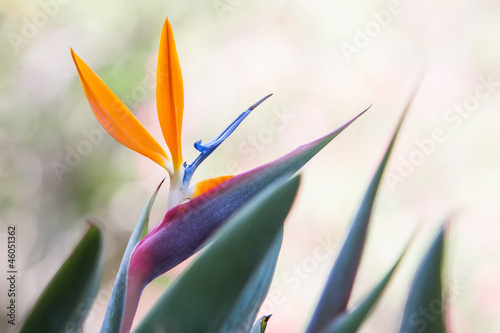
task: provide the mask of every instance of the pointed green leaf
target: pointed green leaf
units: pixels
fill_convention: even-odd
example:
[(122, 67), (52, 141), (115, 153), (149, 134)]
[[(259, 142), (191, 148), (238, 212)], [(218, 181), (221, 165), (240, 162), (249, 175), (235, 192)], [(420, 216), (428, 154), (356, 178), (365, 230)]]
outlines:
[(446, 222), (441, 228), (422, 261), (415, 275), (407, 300), (401, 324), (400, 332), (409, 333), (415, 332), (442, 333), (446, 333), (445, 316), (445, 303), (442, 283), (443, 275), (443, 270)]
[(375, 199), (384, 171), (397, 138), (400, 129), (411, 102), (411, 99), (401, 117), (388, 147), (382, 160), (379, 165), (377, 170), (370, 183), (342, 247), (337, 258), (312, 319), (306, 332), (311, 333), (319, 332), (326, 327), (331, 320), (341, 313), (345, 311), (348, 303), (363, 251)]
[(254, 273), (241, 293), (237, 302), (233, 309), (227, 318), (223, 328), (219, 331), (222, 333), (245, 333), (249, 331), (268, 292), (271, 284), (283, 238), (283, 232), (281, 232), (269, 250), (260, 266)]
[(342, 313), (333, 319), (331, 323), (326, 327), (328, 328), (322, 330), (321, 333), (353, 333), (357, 332), (359, 328), (379, 299), (406, 252), (411, 242), (410, 241), (396, 262), (386, 275), (382, 279), (360, 303), (347, 311)]
[(100, 267), (102, 247), (102, 237), (98, 227), (91, 225), (79, 243), (51, 280), (39, 298), (22, 324), (21, 332), (76, 332), (81, 327), (95, 298), (99, 288), (101, 271)]
[(271, 316), (272, 315), (267, 315), (269, 316), (264, 316), (259, 319), (253, 326), (249, 332), (250, 333), (264, 333), (266, 329), (267, 325), (268, 322)]
[(192, 333), (219, 333), (245, 287), (281, 233), (284, 221), (291, 207), (299, 185), (299, 177), (295, 177), (285, 183), (273, 184), (252, 200), (239, 211), (210, 239), (214, 241), (172, 285), (162, 296), (138, 327), (137, 332), (153, 332), (158, 331)]
[(147, 234), (149, 217), (153, 203), (164, 180), (163, 180), (148, 201), (141, 214), (133, 230), (123, 256), (114, 284), (101, 330), (101, 333), (111, 333), (120, 331), (121, 324), (125, 302), (126, 284), (127, 273), (131, 255), (137, 243)]

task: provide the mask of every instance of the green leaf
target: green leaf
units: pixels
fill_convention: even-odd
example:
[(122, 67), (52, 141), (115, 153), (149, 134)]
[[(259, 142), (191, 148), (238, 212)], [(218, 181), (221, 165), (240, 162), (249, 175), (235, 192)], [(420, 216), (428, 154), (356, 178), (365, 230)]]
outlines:
[(271, 316), (272, 315), (267, 315), (269, 316), (264, 316), (259, 319), (254, 325), (249, 333), (264, 333), (266, 329), (267, 325), (268, 322)]
[(370, 183), (342, 247), (337, 258), (312, 319), (306, 332), (311, 333), (319, 332), (326, 327), (331, 320), (346, 310), (363, 251), (375, 198), (386, 166), (397, 138), (400, 129), (411, 102), (410, 99), (401, 117), (388, 147), (383, 158), (378, 167)]
[(74, 332), (78, 331), (89, 311), (99, 288), (101, 272), (100, 268), (102, 247), (102, 237), (98, 228), (91, 224), (88, 230), (79, 243), (51, 280), (22, 324), (21, 332)]
[(399, 265), (411, 242), (410, 241), (396, 262), (386, 275), (382, 279), (363, 300), (352, 309), (342, 313), (333, 319), (331, 323), (326, 327), (328, 328), (322, 330), (321, 333), (346, 333), (357, 332), (359, 328), (379, 299), (389, 282), (392, 276)]
[(281, 247), (283, 236), (283, 232), (281, 232), (269, 250), (260, 266), (254, 273), (241, 293), (237, 302), (227, 319), (224, 326), (220, 331), (222, 333), (229, 333), (248, 332), (251, 328), (254, 321), (262, 304), (265, 299), (270, 287)]
[(265, 257), (281, 232), (284, 221), (291, 207), (299, 185), (299, 177), (295, 177), (285, 183), (272, 184), (264, 191), (253, 199), (239, 211), (210, 239), (214, 241), (172, 285), (162, 296), (138, 327), (137, 332), (153, 332), (158, 331), (191, 333), (210, 332), (218, 333), (225, 323), (229, 315), (238, 301), (240, 295), (256, 270), (258, 270)]
[(149, 218), (152, 206), (159, 190), (164, 180), (163, 180), (148, 201), (141, 214), (130, 237), (121, 262), (114, 284), (101, 330), (102, 333), (120, 332), (125, 302), (127, 273), (130, 260), (132, 253), (137, 243), (147, 234)]
[(416, 332), (437, 333), (442, 333), (446, 332), (445, 319), (445, 303), (443, 295), (443, 288), (442, 284), (445, 240), (445, 232), (447, 224), (446, 222), (440, 229), (422, 261), (415, 275), (407, 300), (402, 320), (400, 331), (406, 333)]

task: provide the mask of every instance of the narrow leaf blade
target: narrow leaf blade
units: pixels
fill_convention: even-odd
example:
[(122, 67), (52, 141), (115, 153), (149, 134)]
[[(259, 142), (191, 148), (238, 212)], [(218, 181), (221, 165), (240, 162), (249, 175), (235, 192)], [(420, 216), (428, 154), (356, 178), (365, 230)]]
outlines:
[(96, 226), (91, 225), (79, 243), (51, 280), (39, 298), (22, 324), (21, 332), (52, 332), (75, 331), (82, 325), (95, 298), (100, 284), (100, 269), (102, 246), (102, 234)]
[(267, 190), (241, 209), (213, 238), (213, 242), (174, 283), (162, 296), (154, 307), (143, 320), (136, 332), (153, 332), (159, 330), (189, 333), (208, 332), (219, 332), (237, 301), (239, 296), (253, 274), (258, 268), (282, 229), (284, 221), (291, 207), (299, 185), (299, 177), (295, 177), (289, 181), (278, 186), (274, 184)]
[(420, 265), (416, 273), (410, 289), (401, 323), (400, 332), (408, 333), (417, 332), (443, 333), (446, 333), (445, 316), (445, 304), (442, 281), (443, 277), (443, 270), (445, 239), (445, 234), (447, 222), (440, 229), (437, 235), (429, 248)]
[(271, 284), (283, 238), (283, 231), (277, 237), (273, 244), (265, 256), (263, 261), (250, 279), (241, 293), (237, 302), (230, 314), (227, 318), (224, 327), (219, 331), (222, 333), (246, 333), (250, 330), (255, 319), (262, 304), (265, 299)]
[(383, 291), (384, 291), (406, 252), (411, 242), (410, 241), (398, 259), (392, 267), (373, 289), (366, 296), (363, 300), (352, 309), (342, 313), (340, 315), (333, 319), (326, 329), (322, 330), (321, 333), (344, 333), (357, 332), (361, 325), (378, 301)]
[(119, 332), (121, 325), (125, 303), (126, 287), (126, 281), (129, 263), (133, 251), (136, 245), (144, 236), (147, 232), (149, 218), (152, 206), (160, 188), (163, 183), (163, 180), (148, 201), (142, 212), (130, 237), (119, 268), (113, 287), (101, 330), (101, 333), (106, 333)]
[(332, 319), (346, 310), (363, 251), (374, 203), (384, 171), (396, 141), (397, 137), (410, 104), (410, 100), (398, 123), (389, 145), (370, 183), (355, 217), (352, 223), (346, 238), (333, 267), (315, 312), (306, 332), (311, 333), (318, 332), (325, 328)]

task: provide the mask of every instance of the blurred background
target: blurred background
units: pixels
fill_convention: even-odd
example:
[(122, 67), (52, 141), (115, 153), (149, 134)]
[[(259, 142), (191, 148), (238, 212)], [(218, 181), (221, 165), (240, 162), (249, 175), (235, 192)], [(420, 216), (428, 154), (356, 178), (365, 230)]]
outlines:
[[(104, 229), (106, 266), (101, 288), (84, 332), (98, 332), (126, 240), (151, 193), (166, 175), (159, 166), (115, 142), (97, 123), (85, 97), (69, 52), (70, 46), (86, 61), (156, 137), (163, 142), (156, 115), (154, 81), (160, 30), (167, 15), (173, 27), (184, 78), (185, 100), (183, 135), (184, 157), (191, 162), (196, 155), (193, 142), (211, 139), (251, 104), (269, 93), (273, 93), (197, 171), (196, 179), (246, 171), (333, 130), (372, 104), (372, 108), (323, 150), (302, 170), (303, 182), (292, 212), (287, 221), (284, 242), (274, 281), (261, 314), (273, 313), (268, 332), (301, 332), (309, 320), (349, 224), (419, 75), (425, 74), (396, 147), (378, 197), (366, 250), (352, 296), (356, 301), (384, 275), (418, 227), (416, 240), (375, 312), (364, 325), (361, 332), (396, 332), (408, 289), (419, 260), (445, 215), (458, 210), (450, 230), (447, 255), (448, 322), (452, 332), (494, 332), (500, 330), (500, 220), (499, 127), (500, 85), (500, 4), (496, 1), (321, 1), (245, 0), (175, 1), (146, 0), (141, 2), (57, 0), (24, 1), (4, 0), (0, 1), (0, 193), (1, 253), (5, 253), (7, 224), (18, 227), (18, 319), (21, 319), (86, 229), (85, 220), (92, 219)], [(185, 263), (149, 285), (142, 299), (136, 322), (185, 267)], [(162, 220), (166, 207), (166, 185), (153, 206), (151, 228)], [(0, 323), (0, 331), (13, 331), (3, 318)], [(0, 308), (5, 309), (7, 298), (2, 286)], [(6, 254), (1, 256), (1, 268), (6, 271)]]

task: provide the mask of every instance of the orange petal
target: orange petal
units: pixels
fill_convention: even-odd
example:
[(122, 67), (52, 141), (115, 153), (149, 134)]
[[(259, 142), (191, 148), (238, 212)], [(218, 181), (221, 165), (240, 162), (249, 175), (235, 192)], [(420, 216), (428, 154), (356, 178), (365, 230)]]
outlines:
[(196, 187), (193, 194), (193, 198), (203, 194), (204, 193), (221, 184), (227, 180), (233, 177), (235, 177), (231, 175), (227, 175), (229, 176), (223, 176), (204, 180), (197, 183)]
[(157, 89), (156, 93), (157, 101), (157, 107), (159, 120), (164, 137), (171, 153), (174, 169), (178, 169), (183, 163), (181, 147), (181, 136), (184, 102), (183, 81), (171, 25), (167, 19), (163, 27), (160, 40), (157, 73)]
[(71, 48), (71, 53), (74, 61), (77, 68), (80, 80), (89, 103), (97, 119), (108, 133), (125, 146), (149, 158), (166, 169), (171, 173), (172, 168), (167, 154), (164, 150), (137, 119), (120, 100), (105, 84), (80, 57), (79, 58)]

